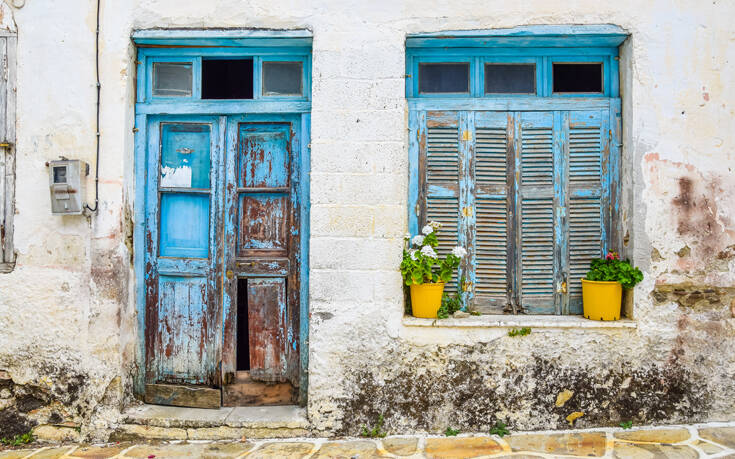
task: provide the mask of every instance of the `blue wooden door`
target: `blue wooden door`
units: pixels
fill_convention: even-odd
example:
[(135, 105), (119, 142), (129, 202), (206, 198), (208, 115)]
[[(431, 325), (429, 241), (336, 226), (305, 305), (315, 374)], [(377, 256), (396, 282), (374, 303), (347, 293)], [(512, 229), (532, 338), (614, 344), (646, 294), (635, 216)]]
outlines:
[(207, 407), (220, 406), (220, 391), (212, 388), (220, 384), (218, 365), (221, 353), (222, 314), (221, 299), (221, 264), (216, 261), (222, 257), (221, 237), (216, 230), (220, 225), (221, 202), (221, 172), (224, 119), (212, 117), (154, 118), (149, 121), (147, 153), (145, 255), (146, 322), (145, 344), (146, 356), (146, 401), (152, 403)]
[(301, 269), (301, 171), (299, 159), (299, 124), (297, 119), (273, 117), (268, 118), (236, 117), (228, 120), (227, 137), (225, 211), (226, 254), (225, 322), (223, 370), (225, 376), (224, 405), (294, 403), (298, 395), (299, 379), (299, 332)]

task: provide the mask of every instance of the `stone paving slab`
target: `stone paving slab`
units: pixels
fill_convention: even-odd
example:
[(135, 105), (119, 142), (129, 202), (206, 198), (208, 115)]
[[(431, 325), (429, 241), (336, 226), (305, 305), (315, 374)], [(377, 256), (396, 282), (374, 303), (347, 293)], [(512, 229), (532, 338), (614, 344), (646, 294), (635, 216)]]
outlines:
[(587, 457), (599, 457), (605, 454), (607, 441), (605, 433), (595, 432), (586, 432), (588, 433), (568, 434), (557, 434), (545, 435), (541, 434), (519, 435), (512, 435), (507, 440), (510, 445), (512, 450), (517, 452), (526, 451), (556, 455), (579, 455)]
[[(513, 433), (502, 438), (496, 436), (462, 434), (455, 437), (429, 436), (397, 436), (378, 439), (338, 439), (306, 438), (282, 440), (271, 439), (233, 438), (228, 441), (198, 441), (194, 440), (143, 442), (138, 440), (102, 445), (87, 445), (69, 444), (61, 446), (52, 444), (38, 445), (35, 450), (28, 447), (0, 450), (0, 459), (62, 459), (203, 458), (207, 459), (234, 458), (336, 459), (401, 458), (509, 458), (518, 459), (541, 458), (584, 458), (595, 457), (632, 459), (701, 458), (735, 458), (735, 422), (695, 426), (651, 427), (628, 430), (607, 428), (577, 431), (530, 433)], [(239, 435), (239, 428), (226, 427)], [(187, 429), (171, 428), (185, 433)]]

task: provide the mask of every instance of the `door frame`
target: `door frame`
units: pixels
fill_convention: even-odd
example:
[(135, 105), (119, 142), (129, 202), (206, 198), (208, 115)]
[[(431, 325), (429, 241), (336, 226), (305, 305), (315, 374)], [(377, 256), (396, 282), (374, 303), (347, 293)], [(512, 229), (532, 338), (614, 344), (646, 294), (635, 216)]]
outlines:
[[(247, 121), (290, 120), (300, 129), (299, 164), (301, 174), (299, 207), (301, 236), (299, 323), (299, 405), (306, 405), (308, 391), (309, 331), (309, 264), (310, 210), (311, 36), (309, 31), (299, 31), (298, 36), (280, 31), (261, 31), (259, 37), (253, 37), (253, 31), (203, 31), (199, 34), (189, 33), (194, 38), (181, 38), (178, 30), (135, 31), (132, 38), (138, 47), (136, 55), (137, 83), (137, 100), (135, 105), (134, 146), (133, 260), (135, 277), (133, 295), (137, 316), (137, 340), (134, 375), (134, 394), (141, 399), (145, 395), (146, 369), (145, 338), (146, 334), (145, 251), (146, 207), (147, 193), (146, 162), (149, 138), (148, 131), (149, 117), (165, 115), (167, 120), (175, 120), (178, 115), (190, 119), (197, 116), (238, 116)], [(304, 97), (294, 100), (283, 99), (221, 100), (157, 100), (145, 97), (151, 79), (147, 71), (150, 61), (159, 55), (249, 56), (274, 53), (286, 57), (291, 54), (304, 58)], [(224, 230), (224, 219), (220, 219), (220, 227), (214, 231)], [(186, 46), (162, 48), (161, 45)], [(219, 32), (226, 36), (218, 37)]]
[[(310, 200), (309, 196), (310, 182), (310, 114), (265, 114), (222, 115), (219, 124), (224, 133), (218, 136), (222, 138), (231, 135), (224, 127), (230, 125), (229, 119), (236, 119), (235, 124), (239, 122), (266, 122), (271, 121), (290, 122), (300, 130), (297, 145), (299, 156), (298, 164), (293, 164), (300, 168), (299, 198), (300, 248), (301, 252), (300, 271), (299, 318), (299, 357), (300, 361), (299, 376), (299, 404), (305, 405), (308, 391), (308, 318), (309, 304), (308, 300), (310, 217)], [(164, 116), (140, 114), (136, 116), (135, 168), (134, 239), (134, 262), (136, 278), (135, 287), (138, 321), (138, 348), (135, 392), (142, 397), (145, 391), (147, 355), (146, 344), (146, 268), (145, 238), (147, 225), (156, 223), (157, 217), (147, 214), (146, 207), (150, 198), (146, 192), (148, 184), (147, 171), (147, 160), (151, 135), (147, 128), (152, 118), (167, 122), (187, 121), (212, 115), (172, 115)], [(232, 308), (223, 289), (221, 293), (222, 320), (221, 327), (225, 331), (228, 318), (233, 319)], [(224, 232), (225, 219), (223, 214), (212, 223), (218, 226), (210, 230), (216, 232)], [(213, 174), (222, 182), (212, 186), (220, 187), (224, 182), (223, 170)], [(221, 350), (228, 343), (227, 332), (222, 333)], [(213, 247), (214, 254), (219, 258), (223, 256), (223, 251)], [(222, 360), (220, 375), (222, 381), (223, 373), (227, 368)], [(224, 244), (224, 237), (216, 238), (217, 244)], [(215, 275), (225, 276), (224, 270), (218, 269)], [(222, 199), (222, 195), (218, 192), (216, 199)]]

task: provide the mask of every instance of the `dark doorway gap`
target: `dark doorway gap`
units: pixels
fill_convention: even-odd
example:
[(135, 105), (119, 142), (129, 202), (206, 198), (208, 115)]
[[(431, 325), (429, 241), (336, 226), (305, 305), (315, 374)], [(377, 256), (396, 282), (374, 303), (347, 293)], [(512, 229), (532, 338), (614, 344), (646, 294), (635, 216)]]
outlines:
[(237, 326), (236, 343), (237, 347), (236, 352), (236, 365), (238, 371), (249, 371), (250, 369), (249, 329), (248, 316), (247, 291), (247, 279), (238, 279), (237, 286)]

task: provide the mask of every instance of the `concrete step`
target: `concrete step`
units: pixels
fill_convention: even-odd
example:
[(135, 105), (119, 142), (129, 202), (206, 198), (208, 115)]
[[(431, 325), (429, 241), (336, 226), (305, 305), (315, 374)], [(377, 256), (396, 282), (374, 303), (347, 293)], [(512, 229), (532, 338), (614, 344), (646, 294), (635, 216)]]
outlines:
[(158, 440), (239, 440), (243, 438), (285, 438), (310, 436), (309, 424), (305, 409), (297, 406), (240, 407), (211, 409), (188, 408), (154, 405), (142, 405), (128, 408), (123, 414), (123, 422), (109, 438), (113, 441)]

